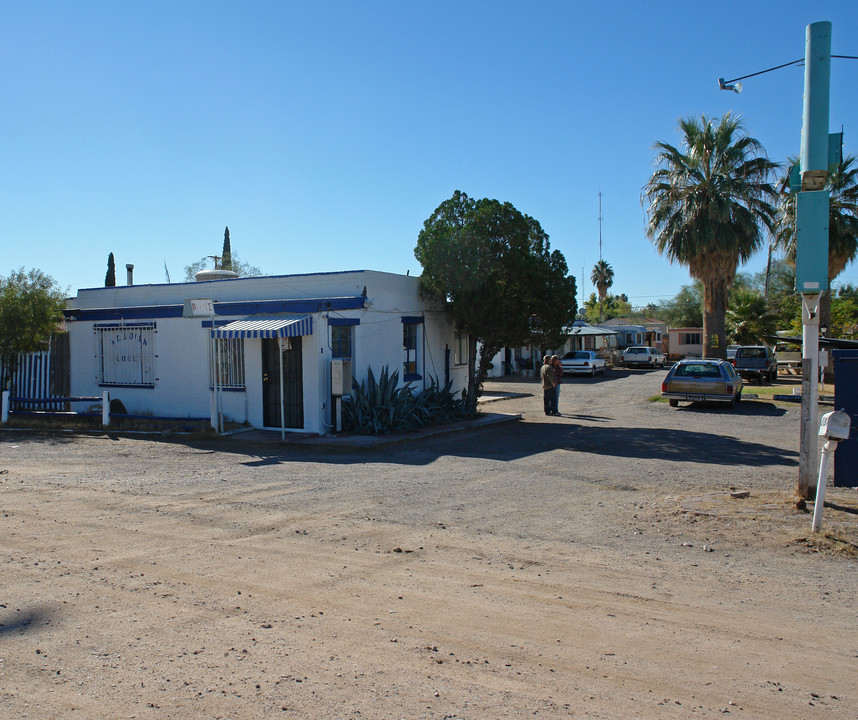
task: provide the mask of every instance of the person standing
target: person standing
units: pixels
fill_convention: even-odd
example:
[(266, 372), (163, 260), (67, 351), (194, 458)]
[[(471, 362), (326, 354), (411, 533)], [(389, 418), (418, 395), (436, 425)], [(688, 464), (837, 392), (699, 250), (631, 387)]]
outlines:
[(555, 373), (555, 399), (553, 409), (555, 415), (560, 415), (559, 410), (559, 397), (562, 380), (564, 373), (559, 357), (557, 355), (553, 355), (551, 359), (551, 363)]
[(544, 409), (546, 415), (555, 415), (556, 391), (556, 378), (553, 366), (551, 364), (551, 356), (545, 355), (543, 359), (543, 364), (540, 371), (541, 383), (543, 391)]

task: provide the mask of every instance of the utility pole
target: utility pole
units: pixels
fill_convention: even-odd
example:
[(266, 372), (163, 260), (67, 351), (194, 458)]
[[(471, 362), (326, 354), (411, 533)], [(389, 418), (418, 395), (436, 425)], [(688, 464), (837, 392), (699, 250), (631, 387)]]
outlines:
[(829, 164), (829, 115), (830, 91), (831, 22), (822, 21), (807, 25), (806, 33), (805, 74), (800, 169), (800, 189), (796, 194), (796, 290), (801, 294), (802, 306), (803, 371), (804, 375), (802, 401), (802, 419), (798, 492), (800, 497), (808, 499), (812, 482), (816, 476), (818, 410), (819, 296), (828, 289), (829, 191), (825, 189)]

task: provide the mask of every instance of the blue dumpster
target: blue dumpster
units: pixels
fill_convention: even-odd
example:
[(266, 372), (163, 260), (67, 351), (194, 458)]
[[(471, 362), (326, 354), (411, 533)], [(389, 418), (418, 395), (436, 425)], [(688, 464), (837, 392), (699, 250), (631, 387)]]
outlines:
[(850, 438), (839, 443), (835, 453), (834, 464), (834, 482), (839, 487), (858, 487), (858, 349), (833, 349), (832, 353), (834, 362), (835, 386), (835, 409), (843, 410), (849, 414), (851, 421)]

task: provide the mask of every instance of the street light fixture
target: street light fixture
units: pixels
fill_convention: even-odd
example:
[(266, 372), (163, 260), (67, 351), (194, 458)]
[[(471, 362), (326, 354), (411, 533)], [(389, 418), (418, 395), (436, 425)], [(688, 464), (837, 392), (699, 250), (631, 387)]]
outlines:
[(724, 78), (719, 78), (719, 89), (724, 90), (732, 90), (738, 94), (742, 92), (743, 86), (741, 82), (736, 82), (726, 83)]

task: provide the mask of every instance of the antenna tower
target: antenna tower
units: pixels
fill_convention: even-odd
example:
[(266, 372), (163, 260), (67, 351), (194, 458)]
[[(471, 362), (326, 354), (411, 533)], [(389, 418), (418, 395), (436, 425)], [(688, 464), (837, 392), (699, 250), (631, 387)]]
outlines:
[(599, 228), (599, 256), (600, 262), (602, 259), (602, 222), (603, 220), (601, 203), (602, 197), (601, 191), (598, 192), (599, 210), (598, 218)]

